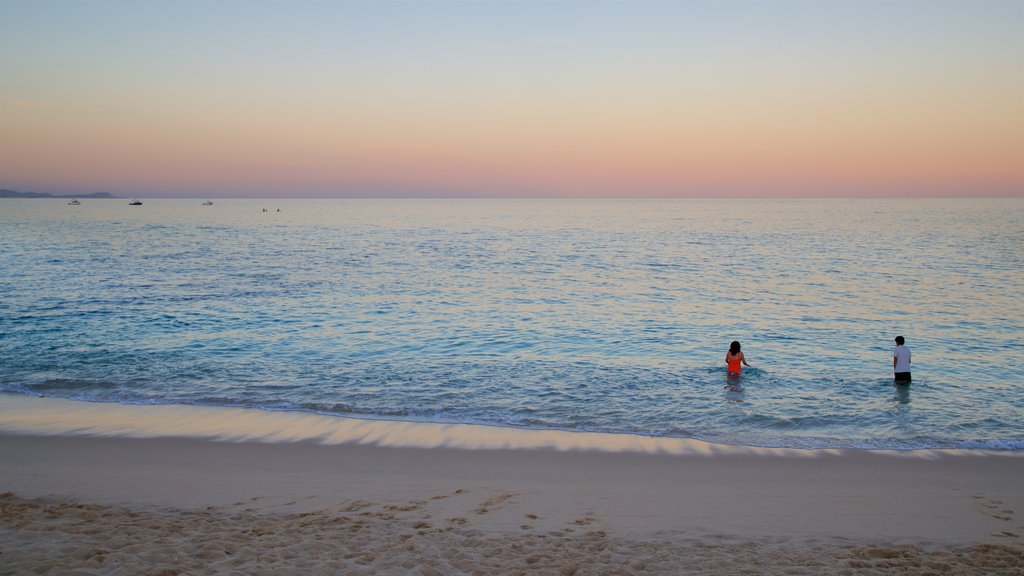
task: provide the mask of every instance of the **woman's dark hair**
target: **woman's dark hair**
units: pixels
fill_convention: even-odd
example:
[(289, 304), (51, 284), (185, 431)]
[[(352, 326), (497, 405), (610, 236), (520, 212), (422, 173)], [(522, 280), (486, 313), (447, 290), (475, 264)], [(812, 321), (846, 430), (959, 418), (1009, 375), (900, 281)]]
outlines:
[(738, 341), (734, 341), (730, 344), (729, 353), (733, 355), (737, 354), (741, 350), (741, 346), (739, 342)]

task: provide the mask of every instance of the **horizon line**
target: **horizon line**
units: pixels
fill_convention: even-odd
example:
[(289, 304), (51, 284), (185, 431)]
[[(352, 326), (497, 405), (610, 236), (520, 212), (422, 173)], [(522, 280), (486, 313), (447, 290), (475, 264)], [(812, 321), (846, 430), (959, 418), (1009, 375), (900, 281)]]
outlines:
[(299, 200), (689, 200), (705, 200), (728, 199), (751, 200), (849, 199), (905, 199), (976, 198), (1024, 198), (1024, 188), (974, 193), (960, 192), (930, 192), (913, 193), (904, 191), (891, 193), (877, 192), (862, 193), (777, 194), (732, 193), (671, 195), (667, 194), (620, 194), (584, 195), (530, 193), (501, 195), (435, 192), (413, 193), (346, 194), (326, 195), (310, 193), (258, 195), (238, 195), (213, 192), (206, 194), (191, 192), (180, 194), (161, 192), (146, 192), (126, 194), (122, 191), (81, 191), (77, 192), (53, 191), (40, 192), (16, 190), (12, 188), (0, 188), (0, 192), (12, 192), (19, 196), (0, 195), (0, 198), (43, 199), (91, 198), (96, 200), (109, 199), (157, 199), (284, 200), (288, 199)]
[(113, 200), (136, 199), (163, 200), (367, 200), (465, 200), (496, 201), (519, 200), (582, 201), (607, 200), (612, 201), (672, 201), (695, 200), (877, 200), (974, 199), (1024, 199), (1024, 193), (1014, 194), (966, 195), (878, 195), (868, 196), (858, 195), (756, 196), (722, 195), (710, 196), (439, 196), (226, 196), (208, 195), (182, 196), (160, 195), (142, 195), (95, 197), (88, 196), (94, 193), (75, 194), (68, 194), (33, 197), (6, 197), (0, 196), (0, 200), (65, 200), (73, 198), (92, 200)]

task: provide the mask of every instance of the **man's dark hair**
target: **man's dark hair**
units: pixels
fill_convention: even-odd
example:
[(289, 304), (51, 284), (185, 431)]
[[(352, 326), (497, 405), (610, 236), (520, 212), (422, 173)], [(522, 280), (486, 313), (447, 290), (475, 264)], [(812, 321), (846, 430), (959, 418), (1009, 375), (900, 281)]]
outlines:
[(895, 339), (896, 344), (899, 345), (904, 345), (905, 340), (903, 336), (897, 336)]

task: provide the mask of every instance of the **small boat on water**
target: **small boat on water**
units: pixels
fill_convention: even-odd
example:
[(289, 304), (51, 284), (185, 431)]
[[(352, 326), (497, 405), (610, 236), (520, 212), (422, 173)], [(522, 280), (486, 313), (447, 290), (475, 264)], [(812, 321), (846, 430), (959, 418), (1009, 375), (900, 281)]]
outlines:
[(136, 199), (129, 203), (130, 206), (140, 206), (143, 204), (140, 200)]
[(66, 203), (69, 205), (79, 205), (82, 203), (77, 199), (73, 198), (73, 199)]
[(211, 200), (206, 200), (202, 205), (206, 206), (210, 206), (214, 204)]

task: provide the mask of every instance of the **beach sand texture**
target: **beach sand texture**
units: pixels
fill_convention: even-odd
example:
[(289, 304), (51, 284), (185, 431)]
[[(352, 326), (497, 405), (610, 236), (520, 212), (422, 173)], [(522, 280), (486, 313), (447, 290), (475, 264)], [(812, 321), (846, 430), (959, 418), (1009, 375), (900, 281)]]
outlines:
[[(487, 513), (485, 502), (460, 517), (435, 518), (429, 501), (413, 501), (401, 506), (359, 501), (315, 512), (284, 514), (261, 513), (245, 509), (246, 503), (195, 510), (114, 507), (62, 501), (25, 500), (8, 494), (0, 496), (3, 572), (13, 574), (317, 574), (550, 574), (555, 575), (628, 574), (1020, 574), (1024, 555), (1019, 547), (999, 544), (949, 545), (871, 543), (830, 539), (795, 541), (782, 535), (745, 538), (715, 535), (639, 540), (609, 534), (600, 518), (583, 517), (560, 531), (537, 533), (526, 516), (520, 533), (490, 534), (472, 528), (474, 517)], [(437, 495), (472, 500), (470, 494)]]
[(0, 574), (851, 574), (977, 574), (1018, 575), (1024, 573), (1022, 459), (1013, 455), (886, 455), (855, 451), (800, 458), (741, 454), (708, 456), (587, 451), (403, 448), (347, 444), (224, 442), (185, 438), (141, 439), (7, 434), (0, 436)]

